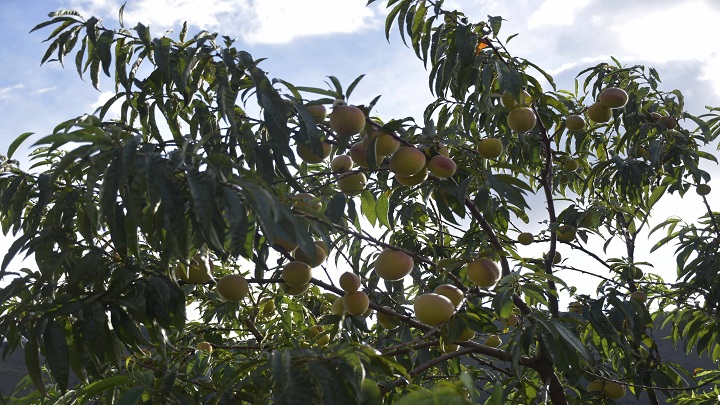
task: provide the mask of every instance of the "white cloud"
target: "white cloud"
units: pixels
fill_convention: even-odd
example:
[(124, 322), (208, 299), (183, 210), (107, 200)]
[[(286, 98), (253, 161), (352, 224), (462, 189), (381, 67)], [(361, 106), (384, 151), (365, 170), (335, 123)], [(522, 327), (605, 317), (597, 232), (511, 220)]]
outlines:
[[(93, 113), (97, 109), (105, 105), (106, 102), (116, 94), (112, 91), (105, 91), (100, 93), (94, 103), (90, 104), (90, 109)], [(105, 120), (119, 118), (122, 112), (121, 109), (122, 104), (122, 100), (117, 100), (111, 107), (106, 114), (105, 116)]]
[[(613, 34), (629, 54), (629, 57), (660, 62), (683, 60), (698, 60), (703, 66), (703, 78), (711, 81), (714, 91), (720, 96), (720, 79), (717, 75), (720, 64), (720, 54), (717, 50), (717, 39), (720, 35), (720, 26), (716, 25), (720, 18), (720, 12), (703, 1), (693, 1), (672, 7), (653, 10), (643, 10), (643, 14), (622, 20), (623, 22), (611, 27)], [(665, 22), (685, 22), (679, 32), (669, 32)]]
[[(169, 30), (179, 30), (185, 21), (194, 26), (209, 30), (216, 30), (220, 25), (219, 17), (231, 12), (241, 6), (244, 0), (140, 0), (128, 2), (125, 6), (123, 16), (125, 28), (132, 28), (139, 22), (151, 26), (151, 35), (158, 36)], [(121, 3), (114, 0), (67, 0), (68, 6), (81, 12), (86, 18), (92, 15), (107, 20), (111, 19), (116, 20)]]
[(599, 55), (601, 56), (584, 57), (576, 61), (565, 63), (558, 67), (553, 69), (545, 70), (552, 76), (556, 76), (561, 74), (567, 71), (572, 71), (581, 70), (594, 65), (598, 63), (604, 61), (608, 61), (612, 58), (608, 55)]
[[(622, 23), (612, 26), (611, 30), (615, 32), (620, 44), (639, 58), (668, 61), (672, 60), (702, 58), (708, 55), (708, 50), (716, 48), (717, 39), (720, 35), (720, 27), (716, 23), (720, 18), (720, 13), (701, 1), (696, 1), (669, 8), (653, 10), (644, 10), (643, 14), (630, 19), (621, 19)], [(683, 21), (690, 23), (683, 24), (682, 29), (677, 32), (668, 32), (668, 26), (662, 22)]]
[[(131, 28), (138, 22), (151, 25), (153, 35), (159, 35), (170, 29), (178, 30), (184, 21), (193, 26), (212, 31), (234, 32), (240, 34), (246, 42), (272, 44), (287, 43), (298, 37), (306, 36), (356, 32), (378, 24), (382, 20), (376, 17), (379, 6), (367, 8), (365, 0), (217, 0), (138, 0), (127, 4), (124, 11), (125, 26)], [(85, 15), (94, 15), (108, 19), (117, 18), (119, 6), (117, 1), (109, 0), (67, 0), (68, 6), (80, 10)]]
[(25, 84), (17, 84), (5, 87), (0, 87), (0, 99), (6, 99), (12, 96), (13, 93), (17, 90), (25, 88)]
[(357, 32), (375, 26), (378, 21), (372, 8), (366, 7), (366, 0), (314, 0), (308, 1), (286, 0), (255, 0), (249, 2), (246, 9), (252, 10), (252, 17), (238, 24), (243, 32), (245, 41), (251, 43), (287, 43), (298, 37), (307, 36)]
[(56, 90), (58, 88), (55, 86), (51, 86), (49, 87), (45, 87), (34, 91), (33, 94), (40, 95), (38, 94), (42, 94)]
[(590, 0), (575, 0), (571, 1), (563, 0), (547, 0), (542, 3), (539, 9), (534, 12), (530, 17), (528, 23), (528, 28), (532, 29), (544, 26), (553, 25), (573, 25), (575, 21), (575, 17), (579, 11), (590, 3)]

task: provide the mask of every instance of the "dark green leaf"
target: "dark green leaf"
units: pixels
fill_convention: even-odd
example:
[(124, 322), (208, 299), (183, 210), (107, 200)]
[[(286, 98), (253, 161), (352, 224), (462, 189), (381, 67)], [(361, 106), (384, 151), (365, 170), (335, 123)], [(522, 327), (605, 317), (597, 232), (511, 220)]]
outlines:
[(118, 400), (117, 405), (135, 405), (139, 403), (146, 388), (140, 385), (131, 388), (120, 396)]
[(330, 221), (336, 224), (340, 222), (345, 212), (346, 203), (346, 199), (343, 193), (336, 193), (331, 199), (326, 208), (325, 214)]
[(107, 390), (130, 383), (134, 380), (129, 376), (124, 374), (118, 374), (120, 375), (115, 375), (93, 382), (85, 386), (78, 390), (78, 394), (87, 398), (95, 397)]
[(69, 354), (67, 342), (62, 326), (54, 319), (48, 321), (43, 334), (45, 353), (49, 370), (54, 379), (62, 392), (66, 391), (68, 387), (70, 366), (69, 361)]
[(40, 351), (36, 341), (34, 339), (30, 339), (25, 343), (24, 356), (25, 364), (31, 379), (36, 387), (41, 393), (45, 394), (46, 390), (44, 380), (43, 382), (40, 360)]

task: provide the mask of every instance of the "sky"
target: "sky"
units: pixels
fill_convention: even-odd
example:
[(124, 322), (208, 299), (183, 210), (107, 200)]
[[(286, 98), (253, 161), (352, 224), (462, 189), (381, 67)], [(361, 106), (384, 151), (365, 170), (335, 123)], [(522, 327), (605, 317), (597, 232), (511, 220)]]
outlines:
[[(367, 75), (351, 96), (350, 103), (363, 104), (382, 94), (373, 114), (384, 118), (421, 117), (425, 106), (433, 99), (427, 86), (427, 73), (412, 51), (403, 45), (394, 26), (389, 43), (384, 37), (385, 1), (379, 1), (367, 8), (365, 0), (127, 0), (124, 17), (126, 27), (133, 27), (138, 21), (150, 25), (152, 35), (157, 36), (171, 29), (179, 31), (183, 21), (188, 21), (192, 33), (202, 29), (237, 38), (236, 47), (250, 52), (254, 58), (268, 58), (260, 66), (272, 77), (281, 78), (298, 85), (326, 88), (327, 75), (337, 76), (345, 86), (362, 73)], [(484, 20), (488, 14), (505, 18), (500, 38), (520, 33), (507, 44), (511, 53), (531, 60), (553, 75), (560, 88), (573, 89), (575, 75), (585, 68), (614, 57), (626, 65), (642, 64), (655, 67), (661, 74), (663, 90), (681, 89), (686, 98), (686, 110), (695, 115), (703, 114), (705, 106), (720, 106), (720, 24), (720, 2), (709, 0), (544, 0), (447, 0), (445, 8), (462, 10), (474, 21)], [(106, 27), (116, 27), (118, 11), (123, 2), (116, 0), (1, 0), (0, 5), (0, 104), (0, 154), (23, 132), (35, 132), (37, 137), (50, 133), (57, 123), (92, 111), (109, 97), (112, 87), (109, 78), (103, 76), (100, 92), (78, 77), (71, 60), (65, 69), (55, 63), (39, 66), (50, 30), (28, 33), (33, 26), (45, 20), (48, 12), (60, 9), (77, 9), (87, 16), (102, 17)], [(702, 214), (700, 199), (689, 195), (682, 205), (673, 197), (654, 216), (658, 221), (681, 213), (691, 220)], [(673, 269), (671, 256), (671, 250), (652, 257), (660, 274), (672, 281)], [(12, 236), (0, 237), (0, 251), (12, 241)], [(14, 157), (24, 163), (27, 149), (20, 149)], [(661, 236), (657, 235), (640, 246), (646, 250)], [(719, 192), (709, 195), (716, 208), (720, 203)], [(532, 222), (526, 231), (538, 232), (542, 226)], [(716, 166), (705, 166), (717, 178), (720, 172)], [(583, 283), (587, 293), (591, 293), (595, 283)], [(713, 180), (709, 184), (720, 191), (720, 182)], [(564, 252), (565, 257), (574, 258), (574, 252)]]

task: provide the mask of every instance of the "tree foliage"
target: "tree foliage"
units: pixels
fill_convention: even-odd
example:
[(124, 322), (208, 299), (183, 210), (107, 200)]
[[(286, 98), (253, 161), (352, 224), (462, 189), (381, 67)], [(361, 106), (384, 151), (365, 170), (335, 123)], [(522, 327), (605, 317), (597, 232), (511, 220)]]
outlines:
[[(1, 400), (11, 403), (322, 403), (327, 404), (426, 403), (553, 404), (614, 403), (607, 396), (587, 388), (589, 381), (619, 382), (636, 396), (645, 391), (653, 404), (667, 397), (679, 404), (716, 403), (718, 370), (689, 370), (663, 360), (653, 333), (660, 322), (672, 326), (672, 336), (687, 351), (720, 359), (720, 255), (720, 216), (702, 195), (707, 212), (695, 221), (670, 218), (651, 229), (660, 238), (653, 250), (675, 248), (679, 281), (669, 283), (652, 274), (651, 257), (636, 257), (637, 237), (650, 226), (650, 214), (666, 195), (685, 195), (711, 179), (703, 164), (718, 161), (707, 149), (720, 133), (718, 108), (696, 117), (685, 111), (683, 93), (663, 90), (657, 70), (610, 61), (580, 71), (573, 91), (557, 89), (551, 76), (532, 62), (509, 53), (500, 35), (501, 17), (473, 23), (460, 11), (445, 10), (442, 1), (390, 0), (385, 35), (396, 29), (429, 71), (429, 88), (436, 97), (419, 119), (373, 116), (376, 98), (359, 107), (368, 118), (362, 133), (349, 137), (336, 135), (327, 119), (317, 120), (310, 106), (348, 99), (362, 77), (345, 86), (330, 75), (329, 90), (297, 85), (265, 75), (260, 60), (235, 47), (232, 39), (202, 30), (191, 38), (185, 25), (177, 37), (153, 37), (148, 26), (124, 27), (108, 28), (96, 17), (86, 19), (73, 11), (57, 11), (34, 29), (52, 29), (42, 62), (70, 63), (97, 88), (103, 75), (115, 84), (115, 95), (96, 112), (64, 121), (34, 144), (27, 171), (10, 158), (29, 134), (22, 134), (11, 146), (0, 177), (0, 208), (3, 232), (17, 237), (2, 262), (0, 278), (13, 278), (0, 293), (0, 332), (8, 341), (6, 352), (24, 350), (31, 392)], [(405, 146), (421, 149), (428, 159), (447, 150), (459, 170), (449, 178), (434, 175), (414, 186), (402, 185), (388, 169), (388, 157), (376, 154), (377, 133), (389, 134)], [(336, 157), (365, 138), (368, 163), (351, 171), (366, 175), (365, 188), (355, 196), (337, 191), (341, 174), (331, 171), (329, 159), (310, 164), (297, 157), (297, 144), (319, 155), (327, 141)], [(418, 322), (412, 302), (442, 284), (453, 284), (466, 297), (450, 320), (435, 327)], [(288, 241), (315, 261), (317, 240), (323, 242), (330, 255), (302, 294), (282, 282), (282, 268), (292, 259)], [(562, 275), (583, 270), (584, 264), (555, 258), (571, 249), (609, 270), (610, 278), (585, 273), (588, 282), (598, 282), (597, 295), (573, 297), (580, 303), (566, 311), (560, 292), (576, 293)], [(585, 111), (608, 86), (624, 89), (629, 99), (606, 123), (589, 122), (581, 131), (567, 130), (565, 117)], [(331, 307), (340, 294), (335, 268), (359, 274), (372, 311), (360, 316), (333, 313)], [(383, 281), (374, 272), (375, 259), (386, 248), (402, 251), (415, 260), (410, 276), (398, 281)], [(507, 121), (510, 110), (499, 101), (504, 94), (522, 104), (526, 90), (537, 124), (527, 133), (512, 132)], [(499, 263), (501, 280), (491, 288), (480, 287), (469, 281), (466, 264), (483, 257)], [(252, 292), (240, 302), (224, 301), (213, 285), (226, 274), (244, 275)], [(533, 236), (545, 255), (532, 258), (514, 238), (541, 212), (544, 230)], [(476, 146), (485, 138), (499, 138), (505, 150), (498, 159), (483, 159)], [(9, 269), (11, 259), (32, 254), (37, 269)], [(202, 284), (187, 282), (194, 268), (202, 265), (213, 277)], [(388, 317), (396, 329), (380, 327), (377, 317)], [(499, 348), (485, 342), (490, 335), (502, 336)], [(475, 337), (456, 342), (469, 327)], [(110, 118), (109, 110), (120, 107), (120, 118)], [(644, 292), (648, 302), (631, 297)], [(618, 241), (623, 250), (607, 248)], [(70, 386), (71, 373), (80, 383)]]

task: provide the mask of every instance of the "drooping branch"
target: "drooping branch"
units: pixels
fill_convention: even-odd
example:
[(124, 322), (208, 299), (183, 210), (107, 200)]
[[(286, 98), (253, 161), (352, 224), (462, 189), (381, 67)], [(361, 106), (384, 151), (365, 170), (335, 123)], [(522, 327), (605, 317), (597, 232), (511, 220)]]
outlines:
[[(547, 206), (549, 223), (553, 224), (557, 224), (557, 217), (555, 209), (553, 194), (553, 183), (552, 170), (553, 160), (552, 137), (548, 136), (548, 131), (541, 119), (537, 119), (537, 124), (540, 129), (540, 133), (544, 147), (544, 164), (541, 172), (540, 183), (543, 189)], [(545, 272), (549, 275), (553, 275), (553, 267), (557, 244), (557, 234), (554, 232), (550, 232), (550, 245), (544, 265)], [(551, 291), (547, 293), (550, 313), (554, 317), (558, 317), (559, 313), (559, 306), (558, 299), (556, 294), (557, 288), (554, 280), (548, 279), (548, 286)], [(535, 105), (533, 103), (532, 108), (536, 118), (540, 116)]]

